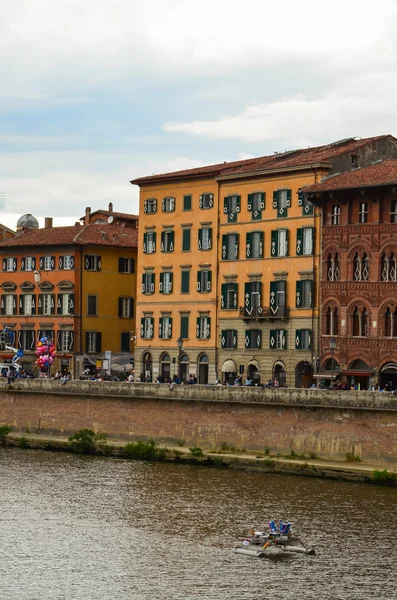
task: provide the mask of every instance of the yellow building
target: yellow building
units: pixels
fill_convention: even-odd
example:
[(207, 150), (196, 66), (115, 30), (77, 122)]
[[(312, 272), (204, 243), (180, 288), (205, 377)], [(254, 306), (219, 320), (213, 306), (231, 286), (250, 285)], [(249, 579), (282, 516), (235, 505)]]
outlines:
[(319, 356), (318, 335), (319, 314), (318, 287), (319, 274), (320, 216), (298, 190), (320, 180), (323, 176), (365, 165), (395, 150), (391, 135), (358, 140), (351, 138), (323, 146), (258, 158), (136, 179), (130, 183), (140, 185), (140, 210), (139, 259), (137, 305), (137, 323), (140, 330), (137, 338), (136, 371), (144, 380), (170, 379), (180, 371), (183, 381), (191, 374), (196, 375), (199, 382), (232, 381), (238, 376), (256, 383), (276, 379), (280, 385), (309, 386)]

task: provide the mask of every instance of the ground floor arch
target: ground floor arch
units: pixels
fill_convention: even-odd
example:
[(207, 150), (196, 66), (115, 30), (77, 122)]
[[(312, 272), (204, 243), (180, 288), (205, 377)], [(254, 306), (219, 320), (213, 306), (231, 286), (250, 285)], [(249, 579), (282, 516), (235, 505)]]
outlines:
[(311, 363), (307, 361), (300, 361), (295, 368), (295, 388), (308, 388), (312, 386), (313, 380), (313, 369)]
[(146, 351), (143, 355), (142, 362), (142, 368), (141, 381), (144, 382), (152, 382), (153, 378), (153, 364), (152, 357), (151, 353), (147, 352)]
[(209, 360), (207, 354), (203, 353), (199, 355), (198, 360), (198, 383), (204, 385), (208, 384), (209, 364)]
[(281, 387), (286, 387), (287, 375), (286, 368), (284, 362), (279, 360), (274, 363), (272, 371), (272, 375), (273, 381), (279, 385)]
[(260, 371), (260, 366), (258, 362), (256, 361), (252, 361), (248, 364), (247, 373), (247, 380), (252, 382), (252, 385), (256, 385), (260, 384), (260, 380), (261, 376)]
[(237, 367), (235, 361), (231, 359), (226, 359), (223, 363), (221, 368), (222, 374), (222, 383), (226, 383), (232, 386), (237, 376)]
[(160, 374), (163, 381), (164, 382), (168, 383), (171, 379), (171, 359), (169, 354), (167, 353), (163, 353), (160, 358)]
[(188, 380), (189, 376), (189, 372), (190, 363), (189, 356), (185, 353), (183, 353), (180, 358), (180, 364), (179, 369), (180, 367), (180, 376), (182, 381), (184, 382)]

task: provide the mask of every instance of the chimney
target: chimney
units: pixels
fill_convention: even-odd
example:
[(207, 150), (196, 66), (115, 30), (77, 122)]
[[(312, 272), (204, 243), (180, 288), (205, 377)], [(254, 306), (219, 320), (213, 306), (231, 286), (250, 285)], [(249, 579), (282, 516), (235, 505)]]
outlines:
[(45, 223), (44, 227), (47, 228), (52, 228), (53, 226), (53, 218), (46, 217), (45, 219)]
[(91, 211), (91, 207), (86, 207), (85, 212), (85, 216), (84, 223), (85, 225), (89, 224), (90, 220)]
[(109, 204), (108, 212), (112, 213), (113, 211), (113, 204), (111, 201)]

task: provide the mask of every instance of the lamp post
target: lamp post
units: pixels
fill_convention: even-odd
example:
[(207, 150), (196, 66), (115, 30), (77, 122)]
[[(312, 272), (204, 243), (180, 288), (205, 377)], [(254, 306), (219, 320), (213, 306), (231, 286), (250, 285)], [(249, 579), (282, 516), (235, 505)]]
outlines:
[(334, 362), (334, 354), (336, 346), (336, 340), (333, 336), (330, 340), (330, 344), (331, 356), (331, 385), (333, 384)]
[(180, 380), (182, 379), (181, 376), (181, 357), (183, 342), (183, 340), (180, 336), (177, 340), (178, 350), (178, 376)]

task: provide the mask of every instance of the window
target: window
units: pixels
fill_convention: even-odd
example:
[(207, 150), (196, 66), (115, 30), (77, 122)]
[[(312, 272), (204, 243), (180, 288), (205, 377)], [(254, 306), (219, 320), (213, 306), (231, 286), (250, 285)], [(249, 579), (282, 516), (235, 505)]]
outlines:
[(287, 331), (284, 329), (276, 329), (270, 331), (270, 349), (287, 350)]
[(211, 290), (212, 272), (208, 270), (201, 270), (203, 271), (198, 271), (197, 276), (197, 291), (202, 292), (210, 292)]
[(183, 339), (188, 339), (189, 337), (189, 316), (187, 315), (181, 315), (180, 322), (180, 337)]
[(397, 268), (395, 255), (392, 251), (390, 254), (383, 253), (381, 257), (381, 281), (397, 281)]
[(30, 257), (25, 257), (21, 259), (21, 270), (24, 271), (34, 271), (36, 268), (36, 261), (35, 257), (29, 256)]
[(124, 352), (129, 353), (130, 351), (130, 332), (121, 332), (121, 337), (120, 344), (121, 352)]
[(312, 308), (312, 302), (313, 280), (298, 280), (296, 283), (296, 308)]
[(390, 218), (390, 222), (393, 223), (397, 223), (397, 200), (393, 200), (392, 202), (391, 200)]
[(173, 252), (174, 250), (174, 231), (170, 231), (166, 230), (166, 231), (161, 232), (161, 252)]
[(159, 338), (162, 339), (171, 339), (172, 337), (172, 318), (168, 316), (164, 316), (159, 318)]
[(35, 332), (32, 330), (18, 330), (18, 348), (25, 351), (29, 351), (34, 350), (35, 342)]
[(257, 329), (250, 329), (245, 331), (245, 348), (251, 348), (260, 349), (262, 345), (262, 334), (261, 330)]
[(306, 227), (304, 228), (298, 228), (297, 232), (296, 255), (312, 255), (314, 252), (314, 227)]
[(340, 205), (333, 205), (332, 207), (331, 220), (331, 224), (334, 225), (338, 225), (340, 224), (340, 220), (341, 210)]
[(58, 294), (57, 307), (57, 314), (69, 315), (74, 313), (74, 294), (68, 293)]
[(183, 209), (184, 211), (188, 211), (192, 209), (192, 195), (184, 195), (183, 200)]
[(3, 271), (5, 271), (12, 272), (17, 270), (17, 259), (15, 258), (9, 257), (11, 258), (7, 258), (3, 259)]
[(369, 262), (366, 253), (361, 256), (357, 253), (356, 253), (353, 260), (353, 280), (358, 281), (368, 281), (369, 277)]
[(231, 195), (224, 198), (224, 212), (228, 217), (228, 222), (233, 222), (237, 221), (237, 215), (240, 211), (240, 195)]
[(23, 294), (19, 296), (19, 314), (24, 315), (31, 315), (36, 314), (36, 296), (31, 294)]
[(264, 238), (264, 234), (262, 230), (257, 232), (248, 232), (246, 235), (246, 258), (250, 258), (254, 259), (263, 258)]
[(173, 212), (175, 209), (175, 198), (173, 197), (164, 197), (162, 201), (162, 211), (165, 212)]
[(221, 346), (222, 348), (231, 349), (236, 349), (237, 347), (237, 330), (232, 329), (228, 329), (226, 330), (222, 330), (221, 333)]
[(358, 166), (358, 155), (354, 154), (352, 154), (351, 157), (351, 167), (353, 168), (357, 168)]
[(209, 209), (213, 207), (214, 203), (214, 197), (212, 193), (205, 193), (200, 195), (199, 200), (199, 207), (202, 209)]
[(277, 218), (288, 217), (288, 209), (291, 205), (291, 189), (282, 189), (284, 190), (273, 191), (273, 208), (277, 209)]
[(313, 215), (314, 209), (313, 204), (309, 201), (308, 196), (308, 195), (303, 192), (299, 192), (298, 195), (298, 206), (302, 206), (302, 214), (305, 215)]
[(235, 260), (239, 258), (239, 234), (235, 233), (229, 233), (231, 234), (226, 234), (222, 236), (222, 259), (227, 260)]
[(42, 295), (43, 305), (43, 314), (45, 315), (49, 315), (53, 314), (54, 303), (53, 298), (53, 294), (44, 294)]
[(297, 351), (298, 350), (307, 350), (311, 349), (311, 329), (303, 329), (299, 330), (296, 330), (296, 338), (295, 342)]
[(57, 332), (57, 351), (67, 352), (73, 350), (74, 334), (73, 330), (63, 330)]
[(120, 257), (118, 260), (118, 272), (121, 273), (126, 273), (131, 274), (135, 272), (135, 262), (134, 258), (126, 258)]
[(211, 325), (211, 318), (207, 316), (201, 316), (197, 318), (196, 333), (196, 335), (198, 339), (209, 339), (210, 337)]
[(198, 229), (198, 249), (201, 250), (210, 250), (212, 247), (212, 228), (206, 227)]
[(157, 200), (153, 198), (145, 200), (144, 205), (144, 213), (147, 214), (153, 214), (157, 212)]
[(279, 229), (271, 232), (271, 257), (277, 257), (288, 256), (289, 248), (289, 231), (286, 229)]
[(149, 254), (154, 253), (156, 250), (156, 233), (157, 232), (153, 231), (152, 232), (148, 232), (144, 233), (144, 239), (143, 252)]
[(1, 296), (1, 314), (6, 315), (15, 315), (17, 312), (17, 296), (13, 294), (6, 294)]
[(183, 228), (182, 231), (182, 252), (186, 252), (191, 250), (191, 229), (189, 228)]
[(90, 316), (97, 316), (97, 296), (95, 295), (88, 295), (87, 298), (87, 315)]
[(53, 340), (54, 342), (54, 330), (38, 330), (38, 341), (42, 339), (41, 338), (45, 337), (52, 343)]
[(70, 270), (74, 268), (74, 256), (72, 255), (63, 255), (65, 256), (60, 256), (58, 261), (59, 267), (59, 269), (64, 270)]
[(169, 294), (172, 292), (173, 282), (173, 273), (171, 272), (161, 272), (160, 275), (159, 292), (163, 294)]
[(154, 334), (154, 319), (151, 317), (146, 317), (148, 316), (141, 318), (141, 338), (144, 339), (152, 339)]
[(258, 220), (262, 218), (262, 211), (265, 207), (265, 192), (255, 192), (248, 195), (248, 203), (247, 207), (248, 211), (252, 213), (252, 220)]
[(368, 202), (362, 202), (360, 203), (359, 212), (359, 223), (367, 223), (368, 221)]
[(383, 333), (384, 337), (397, 337), (397, 309), (392, 310), (388, 306), (384, 314), (384, 331)]
[(227, 283), (221, 285), (221, 310), (233, 310), (237, 309), (238, 303), (238, 283)]
[(96, 271), (101, 271), (101, 257), (97, 255), (85, 255), (84, 260), (84, 264), (85, 270)]
[(181, 293), (189, 293), (190, 291), (190, 271), (188, 270), (183, 270), (181, 273)]
[(368, 314), (365, 308), (361, 311), (356, 306), (352, 315), (352, 333), (353, 337), (368, 337)]
[(244, 315), (250, 317), (259, 317), (263, 314), (262, 301), (262, 282), (258, 281), (254, 281), (245, 283), (244, 296)]
[(155, 274), (151, 272), (147, 273), (142, 274), (142, 293), (147, 295), (154, 294), (155, 288)]
[(326, 335), (337, 336), (339, 331), (339, 320), (338, 309), (329, 307), (327, 311), (326, 320)]
[(330, 281), (338, 281), (340, 277), (339, 258), (337, 252), (333, 257), (330, 253), (328, 256), (327, 261), (327, 280)]
[(270, 282), (270, 310), (273, 315), (282, 317), (287, 315), (286, 308), (286, 280), (279, 280)]
[(96, 353), (101, 352), (101, 333), (99, 332), (87, 331), (86, 334), (86, 352), (89, 353)]
[(45, 256), (44, 259), (44, 270), (53, 270), (55, 266), (54, 264), (53, 257), (49, 256)]
[(118, 302), (118, 314), (119, 318), (132, 318), (134, 315), (134, 302), (133, 298), (129, 297), (119, 297)]

